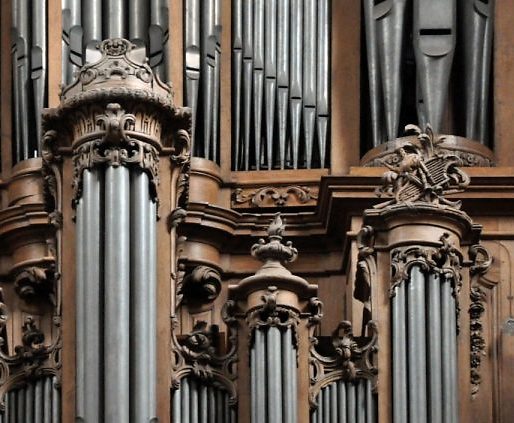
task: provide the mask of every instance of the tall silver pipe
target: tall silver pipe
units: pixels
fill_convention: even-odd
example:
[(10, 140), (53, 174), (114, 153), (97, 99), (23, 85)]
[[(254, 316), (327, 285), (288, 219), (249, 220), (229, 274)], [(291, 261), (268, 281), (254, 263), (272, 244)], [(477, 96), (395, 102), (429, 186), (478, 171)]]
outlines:
[(427, 122), (431, 124), (436, 133), (441, 130), (442, 120), (446, 105), (449, 79), (452, 65), (456, 39), (456, 0), (433, 0), (429, 2), (414, 0), (413, 40), (417, 69), (417, 74), (427, 116)]
[(317, 38), (317, 0), (304, 0), (304, 35), (303, 58), (303, 114), (304, 140), (306, 167), (311, 169), (315, 125), (316, 107), (316, 70), (317, 48), (316, 38)]
[(368, 378), (365, 382), (366, 390), (366, 423), (375, 423), (376, 419), (374, 415), (374, 408), (372, 390), (371, 382)]
[(493, 34), (494, 36), (494, 14), (495, 4), (494, 0), (490, 0), (487, 4), (481, 2), (480, 6), (486, 6), (488, 11), (484, 34), (484, 38), (482, 62), (482, 74), (480, 84), (480, 106), (478, 119), (479, 121), (479, 134), (478, 139), (483, 144), (488, 144), (488, 138), (490, 115), (489, 117), (490, 77), (492, 70)]
[(282, 346), (280, 329), (273, 326), (268, 328), (267, 337), (267, 382), (268, 404), (268, 423), (282, 423), (282, 410), (283, 406), (282, 389)]
[(190, 423), (198, 423), (199, 415), (199, 389), (197, 381), (195, 379), (191, 379), (190, 382)]
[(408, 423), (408, 412), (407, 401), (408, 397), (407, 384), (407, 357), (406, 342), (407, 338), (406, 313), (405, 282), (395, 288), (395, 295), (392, 299), (392, 317), (393, 355), (392, 363), (393, 369), (393, 414), (395, 423)]
[(182, 419), (180, 423), (190, 422), (190, 385), (189, 380), (187, 377), (181, 380), (181, 388), (182, 393), (181, 398), (181, 415)]
[(149, 214), (148, 218), (149, 236), (148, 255), (149, 267), (149, 271), (147, 275), (148, 293), (148, 331), (149, 335), (148, 346), (148, 361), (147, 363), (149, 376), (149, 410), (151, 418), (157, 419), (156, 415), (157, 411), (157, 235), (156, 233), (157, 205), (154, 201), (149, 201)]
[(441, 307), (442, 329), (442, 351), (446, 358), (442, 362), (442, 397), (444, 398), (443, 405), (443, 422), (448, 423), (453, 423), (457, 422), (458, 411), (457, 396), (457, 361), (456, 354), (457, 350), (456, 329), (456, 315), (455, 302), (452, 293), (451, 279), (444, 278), (441, 287)]
[(173, 423), (183, 423), (181, 412), (182, 407), (181, 388), (179, 387), (180, 388), (176, 389), (173, 395), (173, 407), (172, 409)]
[(430, 341), (428, 344), (428, 367), (430, 395), (429, 414), (429, 421), (432, 423), (442, 423), (442, 403), (443, 399), (441, 394), (442, 378), (442, 361), (441, 338), (441, 284), (439, 275), (434, 273), (429, 275), (428, 280), (428, 338)]
[(80, 66), (82, 66), (83, 39), (83, 31), (81, 13), (81, 0), (63, 0), (63, 43), (62, 66), (62, 80), (64, 84), (68, 84), (72, 82), (74, 72)]
[[(42, 137), (42, 111), (45, 105), (46, 85), (47, 59), (47, 19), (46, 0), (37, 0), (32, 3), (32, 33), (31, 66), (31, 76), (33, 87), (34, 112), (36, 125), (36, 139), (32, 144), (32, 148), (37, 150), (39, 156), (39, 141)], [(29, 153), (32, 155), (32, 151)]]
[(125, 38), (127, 34), (126, 27), (126, 22), (127, 10), (123, 0), (103, 0), (104, 10), (104, 16), (106, 16), (106, 20), (104, 21), (103, 38)]
[(142, 46), (146, 44), (148, 39), (148, 31), (150, 19), (150, 6), (148, 0), (130, 0), (127, 5), (128, 7), (128, 24), (129, 28), (128, 35), (130, 40), (135, 43)]
[(330, 387), (328, 386), (323, 389), (324, 393), (323, 401), (324, 419), (326, 422), (331, 423), (332, 421), (332, 413), (331, 400), (331, 396)]
[[(451, 413), (451, 422), (458, 422), (458, 406), (459, 408), (458, 399), (458, 362), (457, 339), (457, 307), (452, 287), (450, 291), (450, 308), (452, 311), (450, 315), (450, 334), (452, 342), (451, 341), (449, 352), (449, 363), (450, 367), (452, 384), (451, 385), (451, 396), (450, 398), (452, 406)], [(449, 284), (451, 285), (451, 281), (447, 279)]]
[(291, 24), (290, 47), (291, 54), (290, 65), (290, 92), (291, 126), (291, 139), (292, 165), (294, 169), (298, 168), (302, 104), (303, 86), (303, 63), (302, 59), (303, 43), (303, 4), (302, 0), (291, 0)]
[(253, 75), (253, 37), (254, 33), (253, 28), (253, 0), (243, 0), (243, 88), (243, 153), (244, 165), (243, 170), (250, 170), (251, 124), (252, 87)]
[(317, 85), (316, 90), (317, 98), (316, 102), (317, 120), (317, 132), (318, 148), (320, 156), (320, 168), (325, 167), (325, 162), (327, 139), (329, 108), (329, 45), (330, 41), (329, 28), (330, 17), (329, 10), (329, 0), (318, 0), (318, 34), (317, 39), (318, 43), (317, 50)]
[(198, 96), (200, 72), (200, 4), (199, 0), (187, 0), (185, 3), (185, 56), (186, 78), (185, 87), (186, 103), (192, 110), (192, 138), (194, 144), (195, 136), (196, 119), (198, 103)]
[(104, 296), (105, 300), (104, 342), (105, 348), (104, 352), (105, 380), (104, 387), (105, 409), (104, 421), (129, 421), (129, 392), (130, 380), (129, 376), (130, 326), (130, 268), (129, 257), (130, 227), (129, 209), (127, 205), (130, 199), (129, 190), (129, 170), (124, 167), (117, 167), (107, 166), (105, 173), (105, 280)]
[[(273, 165), (273, 146), (274, 130), (275, 104), (277, 85), (277, 0), (266, 0), (265, 7), (265, 50), (264, 54), (265, 74), (265, 98), (266, 152), (266, 165), (268, 170), (272, 169)], [(279, 21), (278, 25), (282, 25)]]
[[(224, 421), (224, 413), (221, 405), (224, 401), (227, 394), (222, 391), (219, 389), (217, 389), (216, 394), (216, 423), (227, 423), (225, 422)], [(253, 399), (253, 394), (252, 397)]]
[(253, 423), (257, 421), (257, 385), (258, 381), (257, 376), (257, 367), (256, 342), (256, 337), (257, 335), (255, 330), (254, 339), (254, 343), (251, 348), (250, 353), (250, 365), (251, 389), (250, 393), (251, 401), (251, 422)]
[(241, 130), (242, 82), (243, 60), (243, 0), (233, 0), (232, 37), (232, 72), (233, 106), (234, 126), (233, 159), (233, 170), (240, 170), (241, 160)]
[(166, 73), (167, 69), (167, 44), (169, 35), (168, 32), (168, 4), (166, 0), (150, 0), (150, 17), (149, 40), (149, 63), (150, 65), (158, 75), (162, 81), (166, 81), (167, 77)]
[(54, 375), (51, 379), (52, 387), (52, 423), (61, 423), (61, 409), (60, 390), (58, 387), (57, 379)]
[(34, 419), (34, 388), (35, 386), (34, 382), (29, 382), (25, 388), (25, 423), (33, 423)]
[(347, 421), (347, 413), (346, 390), (346, 383), (343, 381), (338, 381), (338, 417), (338, 422), (341, 423), (346, 423)]
[(403, 48), (404, 18), (407, 0), (393, 0), (386, 2), (375, 2), (373, 13), (376, 24), (375, 28), (378, 45), (378, 54), (380, 61), (380, 70), (385, 112), (385, 120), (388, 140), (394, 140), (397, 136), (400, 116), (401, 94), (401, 56)]
[[(84, 228), (86, 224), (84, 209), (84, 196), (76, 202), (76, 272), (75, 287), (76, 309), (76, 317), (75, 322), (76, 326), (75, 363), (76, 385), (75, 411), (77, 419), (85, 419), (85, 412), (86, 408), (85, 403), (85, 386), (86, 356), (87, 352), (85, 340), (85, 329), (86, 323), (84, 319), (85, 315), (85, 295), (86, 291), (85, 286), (85, 272), (86, 266), (84, 241), (85, 243)], [(83, 193), (87, 190), (85, 181), (83, 179)], [(85, 174), (90, 171), (85, 169), (83, 177), (85, 180)]]
[(291, 353), (291, 350), (293, 350), (292, 329), (288, 327), (282, 334), (282, 351), (283, 375), (282, 385), (283, 387), (283, 404), (284, 410), (283, 417), (284, 423), (295, 423), (293, 411), (293, 408), (296, 408), (296, 402), (297, 394), (294, 389), (293, 382), (293, 374), (296, 370), (293, 361), (294, 358)]
[(208, 401), (207, 388), (203, 382), (200, 386), (199, 391), (199, 423), (208, 423)]
[(30, 35), (29, 22), (29, 7), (28, 0), (17, 0), (18, 9), (16, 27), (17, 25), (18, 36), (16, 49), (17, 59), (17, 81), (18, 85), (17, 90), (19, 108), (17, 117), (19, 120), (18, 126), (19, 132), (17, 135), (17, 142), (21, 153), (18, 159), (23, 160), (30, 158), (29, 143), (29, 119), (27, 119), (27, 112), (29, 109), (29, 56)]
[(266, 365), (267, 359), (265, 333), (262, 329), (256, 329), (254, 333), (255, 341), (256, 381), (256, 421), (251, 423), (268, 423), (267, 416), (266, 391), (266, 382), (267, 378), (266, 371)]
[(52, 423), (52, 381), (50, 377), (46, 377), (44, 380), (44, 418), (43, 422), (46, 423)]
[(254, 0), (253, 28), (254, 32), (253, 59), (253, 84), (254, 132), (254, 143), (256, 170), (260, 170), (261, 160), (261, 143), (263, 96), (264, 74), (264, 33), (265, 29), (264, 16), (264, 0)]
[(12, 390), (8, 392), (9, 400), (9, 423), (15, 423), (17, 420), (17, 401), (16, 391)]
[(212, 112), (213, 116), (212, 139), (212, 154), (211, 159), (217, 163), (218, 147), (219, 114), (220, 102), (220, 76), (221, 54), (221, 9), (220, 0), (215, 0), (214, 15), (214, 29), (213, 33), (215, 44), (215, 57), (213, 73), (214, 73), (213, 94), (213, 108)]
[(347, 417), (347, 421), (349, 422), (353, 422), (355, 421), (356, 413), (356, 394), (355, 385), (351, 382), (350, 382), (346, 384), (346, 395)]
[(215, 71), (216, 42), (214, 34), (215, 0), (207, 0), (202, 3), (201, 12), (202, 16), (201, 41), (201, 52), (202, 62), (201, 62), (203, 98), (202, 97), (203, 109), (203, 157), (208, 159), (212, 158), (211, 153), (212, 130), (213, 124), (213, 111), (214, 93)]
[(150, 227), (153, 222), (150, 216), (150, 207), (149, 182), (147, 174), (141, 171), (133, 170), (130, 176), (131, 224), (130, 250), (131, 280), (130, 290), (131, 294), (131, 334), (130, 338), (132, 355), (130, 367), (131, 371), (131, 421), (149, 421), (154, 412), (150, 408), (150, 387), (155, 381), (149, 371), (148, 364), (150, 357), (149, 346), (155, 336), (149, 332), (151, 318), (149, 310), (150, 296), (150, 285), (155, 282), (147, 280), (149, 273), (149, 265)]
[(18, 73), (18, 53), (17, 51), (19, 34), (18, 29), (18, 18), (19, 8), (18, 4), (19, 0), (12, 0), (12, 9), (11, 22), (12, 26), (11, 31), (11, 51), (12, 73), (12, 78), (13, 116), (13, 129), (14, 135), (13, 144), (14, 156), (16, 161), (22, 160), (21, 129), (20, 100), (20, 91), (19, 87), (20, 81), (20, 77)]
[(409, 416), (416, 416), (416, 422), (423, 423), (427, 421), (427, 403), (426, 388), (427, 384), (426, 375), (426, 336), (425, 329), (426, 325), (425, 308), (425, 277), (418, 265), (414, 265), (410, 271), (410, 279), (407, 285), (408, 319), (407, 343), (408, 347), (408, 361), (409, 365), (408, 374), (409, 402)]
[(207, 419), (208, 423), (216, 423), (216, 412), (218, 407), (216, 401), (216, 394), (217, 388), (216, 390), (213, 386), (209, 386), (207, 389), (207, 394), (208, 398), (207, 401), (208, 413), (208, 417)]
[(317, 400), (318, 405), (317, 412), (317, 421), (320, 423), (325, 423), (325, 418), (324, 409), (323, 404), (324, 406), (324, 400), (325, 394), (324, 389), (320, 389)]
[(356, 423), (366, 423), (366, 394), (365, 379), (359, 379), (357, 383), (357, 410)]
[(278, 155), (281, 169), (285, 169), (286, 153), (286, 145), (287, 125), (289, 94), (289, 38), (291, 29), (289, 24), (290, 20), (290, 4), (289, 0), (282, 0), (278, 2), (277, 11), (277, 84), (278, 88), (277, 95), (277, 103), (278, 111), (277, 115), (278, 131)]
[(35, 391), (34, 412), (35, 419), (34, 423), (43, 423), (44, 405), (44, 382), (41, 378), (36, 381)]
[[(81, 387), (76, 396), (83, 395), (83, 413), (85, 421), (101, 421), (100, 410), (102, 350), (101, 333), (98, 329), (102, 327), (101, 317), (102, 313), (102, 264), (101, 255), (102, 249), (101, 234), (102, 172), (99, 168), (92, 170), (84, 170), (83, 177), (83, 191), (82, 202), (84, 221), (77, 223), (82, 226), (81, 240), (76, 240), (79, 244), (82, 240), (83, 246), (81, 263), (84, 277), (82, 289), (82, 297), (83, 305), (79, 311), (85, 313), (81, 316), (77, 314), (77, 322), (83, 319), (83, 342), (81, 354), (84, 361), (83, 377), (80, 381)], [(106, 339), (105, 345), (110, 347), (110, 341)]]
[(102, 34), (102, 0), (91, 0), (82, 2), (82, 25), (84, 33), (83, 38), (83, 45), (86, 52), (85, 60), (91, 63), (94, 59), (90, 56), (95, 56), (96, 44), (103, 39)]
[(368, 74), (368, 82), (369, 88), (372, 141), (373, 147), (377, 147), (383, 141), (382, 128), (382, 95), (380, 79), (380, 60), (379, 62), (377, 31), (373, 12), (375, 0), (363, 0), (363, 7), (365, 23), (366, 47)]
[[(24, 389), (20, 388), (15, 391), (16, 399), (16, 422), (23, 422), (25, 419), (25, 394)], [(45, 411), (45, 416), (46, 414), (46, 409)]]
[(332, 382), (329, 387), (330, 397), (329, 404), (330, 402), (330, 414), (331, 418), (329, 423), (338, 423), (338, 412), (337, 391), (337, 382)]

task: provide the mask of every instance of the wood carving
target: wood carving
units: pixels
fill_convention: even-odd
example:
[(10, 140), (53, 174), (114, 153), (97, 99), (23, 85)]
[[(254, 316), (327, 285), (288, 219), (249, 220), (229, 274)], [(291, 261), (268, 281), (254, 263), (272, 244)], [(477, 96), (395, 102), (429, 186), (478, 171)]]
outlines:
[(268, 186), (255, 189), (249, 189), (237, 188), (233, 193), (233, 198), (232, 202), (234, 207), (239, 207), (243, 206), (250, 207), (278, 207), (302, 205), (315, 205), (317, 198), (317, 189), (306, 186), (291, 185), (293, 186), (279, 187)]
[(460, 209), (460, 203), (446, 199), (446, 195), (460, 192), (469, 184), (470, 180), (466, 173), (457, 167), (462, 164), (459, 158), (438, 148), (444, 137), (436, 137), (429, 125), (424, 132), (418, 127), (414, 125), (408, 125), (405, 131), (414, 131), (417, 135), (416, 141), (405, 143), (396, 150), (397, 163), (393, 166), (387, 162), (382, 163), (390, 169), (382, 176), (382, 185), (376, 192), (379, 197), (388, 197), (393, 198), (374, 207), (383, 208), (392, 205), (409, 204), (420, 202), (444, 205)]

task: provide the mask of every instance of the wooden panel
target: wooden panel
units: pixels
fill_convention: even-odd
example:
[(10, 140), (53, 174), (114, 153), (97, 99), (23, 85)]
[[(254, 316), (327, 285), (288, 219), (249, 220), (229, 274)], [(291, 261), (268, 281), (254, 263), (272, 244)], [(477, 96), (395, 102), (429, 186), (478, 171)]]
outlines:
[(175, 91), (175, 104), (179, 106), (183, 106), (183, 63), (184, 59), (183, 44), (183, 0), (169, 0), (169, 40), (168, 44), (169, 58), (169, 80), (172, 84)]
[(339, 175), (348, 173), (350, 166), (357, 165), (359, 161), (360, 139), (360, 41), (361, 34), (360, 25), (361, 6), (359, 0), (334, 0), (332, 4), (332, 43), (331, 47), (332, 55), (331, 73), (332, 77), (331, 88), (331, 174)]
[(231, 23), (232, 16), (231, 9), (231, 0), (222, 0), (221, 5), (221, 23), (222, 27), (221, 38), (221, 53), (220, 76), (220, 134), (219, 138), (220, 148), (220, 163), (222, 179), (227, 180), (230, 178), (231, 164), (231, 156), (232, 134), (231, 129), (232, 125), (231, 116), (231, 108), (232, 104), (231, 91), (232, 80), (231, 75), (232, 64), (231, 59), (231, 42), (232, 38)]
[(59, 106), (59, 96), (62, 74), (62, 43), (61, 39), (62, 31), (62, 0), (48, 0), (48, 18), (47, 16), (48, 29), (48, 107), (52, 108)]
[(1, 153), (1, 174), (3, 181), (7, 178), (10, 172), (12, 165), (12, 155), (11, 151), (12, 137), (11, 105), (12, 101), (11, 90), (12, 79), (11, 68), (11, 9), (11, 1), (2, 1), (0, 4), (0, 32), (1, 36), (0, 51), (0, 57), (1, 61), (0, 68), (0, 90), (1, 94), (0, 105)]

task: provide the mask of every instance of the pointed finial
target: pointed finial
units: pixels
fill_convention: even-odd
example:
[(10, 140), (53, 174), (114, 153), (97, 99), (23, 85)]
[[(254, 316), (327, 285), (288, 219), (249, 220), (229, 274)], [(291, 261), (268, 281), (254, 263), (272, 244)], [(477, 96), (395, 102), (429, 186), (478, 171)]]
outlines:
[(267, 230), (269, 240), (267, 242), (263, 239), (259, 239), (258, 243), (253, 245), (251, 251), (252, 255), (265, 263), (273, 261), (282, 263), (291, 262), (296, 259), (298, 254), (297, 249), (292, 246), (292, 242), (288, 241), (285, 245), (282, 242), (282, 235), (285, 229), (285, 222), (281, 217), (280, 213), (277, 213), (271, 223)]

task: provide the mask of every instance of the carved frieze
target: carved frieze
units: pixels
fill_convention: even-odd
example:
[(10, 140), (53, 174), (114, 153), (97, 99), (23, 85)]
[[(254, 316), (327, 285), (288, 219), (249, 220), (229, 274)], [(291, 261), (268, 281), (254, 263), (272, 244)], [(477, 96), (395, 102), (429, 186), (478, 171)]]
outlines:
[(234, 208), (249, 207), (261, 208), (266, 207), (301, 206), (310, 206), (315, 205), (318, 197), (318, 188), (314, 187), (294, 185), (288, 186), (279, 186), (281, 187), (268, 186), (256, 188), (236, 188), (232, 195), (232, 204)]

